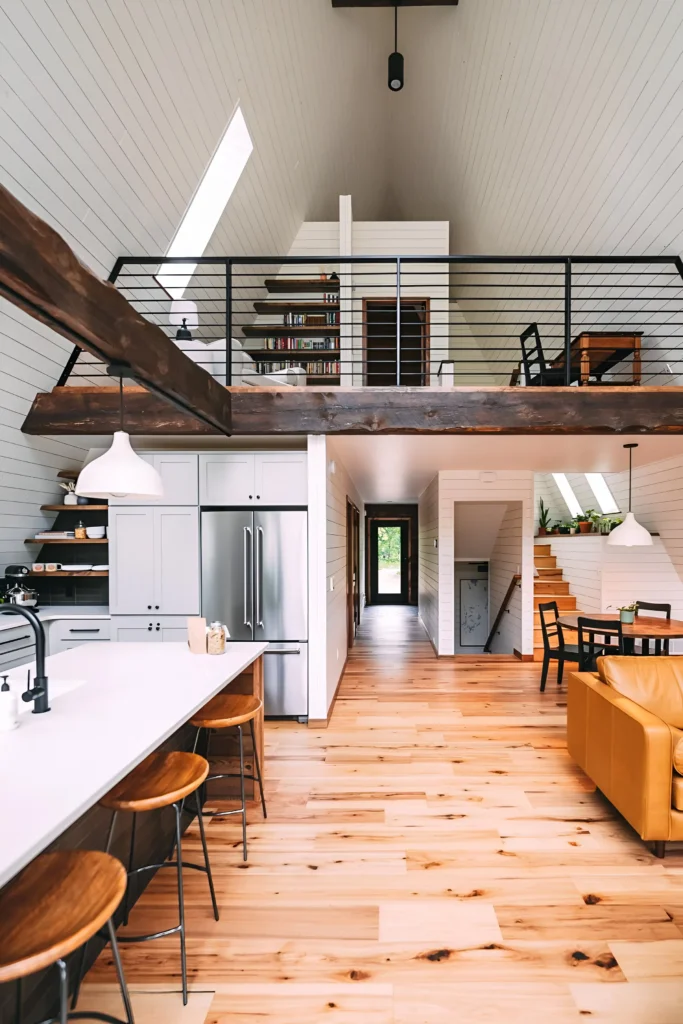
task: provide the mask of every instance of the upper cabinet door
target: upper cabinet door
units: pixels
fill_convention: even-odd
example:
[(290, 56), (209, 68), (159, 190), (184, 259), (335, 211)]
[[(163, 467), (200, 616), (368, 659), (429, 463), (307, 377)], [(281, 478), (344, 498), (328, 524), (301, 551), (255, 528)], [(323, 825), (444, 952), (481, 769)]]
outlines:
[(254, 454), (249, 452), (218, 452), (199, 454), (199, 496), (201, 505), (236, 506), (250, 505), (255, 503), (254, 475)]
[(109, 516), (110, 610), (112, 614), (145, 614), (152, 610), (155, 602), (154, 525), (154, 509), (129, 507), (110, 509)]
[(154, 537), (155, 589), (154, 610), (164, 615), (198, 615), (200, 608), (199, 517), (197, 508), (164, 507), (153, 509), (154, 523)]
[(275, 451), (255, 453), (255, 505), (260, 506), (308, 506), (307, 458), (307, 452), (290, 452)]
[(155, 467), (161, 476), (164, 494), (156, 502), (149, 499), (137, 500), (126, 497), (113, 498), (109, 501), (111, 506), (188, 505), (198, 505), (198, 454), (190, 452), (137, 452), (141, 458)]

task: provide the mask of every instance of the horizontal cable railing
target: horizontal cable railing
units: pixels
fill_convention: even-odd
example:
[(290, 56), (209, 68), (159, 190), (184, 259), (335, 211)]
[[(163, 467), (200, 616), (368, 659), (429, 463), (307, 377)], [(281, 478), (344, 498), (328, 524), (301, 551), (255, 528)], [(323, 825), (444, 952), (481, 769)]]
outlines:
[[(413, 387), (437, 386), (678, 385), (683, 374), (683, 264), (678, 257), (332, 256), (275, 257), (122, 257), (109, 278), (140, 314), (161, 327), (187, 355), (223, 383), (234, 386)], [(76, 349), (59, 380), (61, 385), (109, 384), (105, 365)]]

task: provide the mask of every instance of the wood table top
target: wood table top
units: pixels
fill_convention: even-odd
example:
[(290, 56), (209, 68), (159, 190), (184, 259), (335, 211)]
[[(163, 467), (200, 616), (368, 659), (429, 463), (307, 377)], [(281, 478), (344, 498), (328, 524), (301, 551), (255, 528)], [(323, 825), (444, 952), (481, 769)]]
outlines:
[[(673, 619), (668, 620), (657, 616), (637, 616), (633, 624), (622, 624), (623, 637), (649, 639), (678, 639), (683, 638), (683, 621)], [(589, 618), (594, 620), (613, 621), (618, 618), (618, 613), (573, 612), (560, 614), (559, 621), (563, 627), (572, 630), (578, 630), (578, 621), (579, 617)]]

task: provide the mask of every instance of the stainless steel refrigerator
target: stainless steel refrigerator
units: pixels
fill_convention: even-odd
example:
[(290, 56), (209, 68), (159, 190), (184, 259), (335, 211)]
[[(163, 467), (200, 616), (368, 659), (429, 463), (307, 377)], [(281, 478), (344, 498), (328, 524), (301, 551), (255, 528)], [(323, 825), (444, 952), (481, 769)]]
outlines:
[(306, 511), (219, 510), (201, 512), (202, 612), (208, 622), (217, 620), (226, 624), (233, 641), (263, 640), (270, 642), (264, 656), (264, 703), (266, 716), (308, 716), (307, 515)]

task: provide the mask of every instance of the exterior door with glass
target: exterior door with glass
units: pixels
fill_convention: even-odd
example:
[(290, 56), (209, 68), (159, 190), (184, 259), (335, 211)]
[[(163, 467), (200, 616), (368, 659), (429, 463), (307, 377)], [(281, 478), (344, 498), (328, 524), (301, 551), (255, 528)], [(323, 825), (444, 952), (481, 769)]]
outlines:
[(370, 581), (371, 591), (370, 600), (372, 604), (403, 604), (409, 602), (409, 582), (408, 578), (409, 552), (409, 520), (373, 519), (370, 526)]

